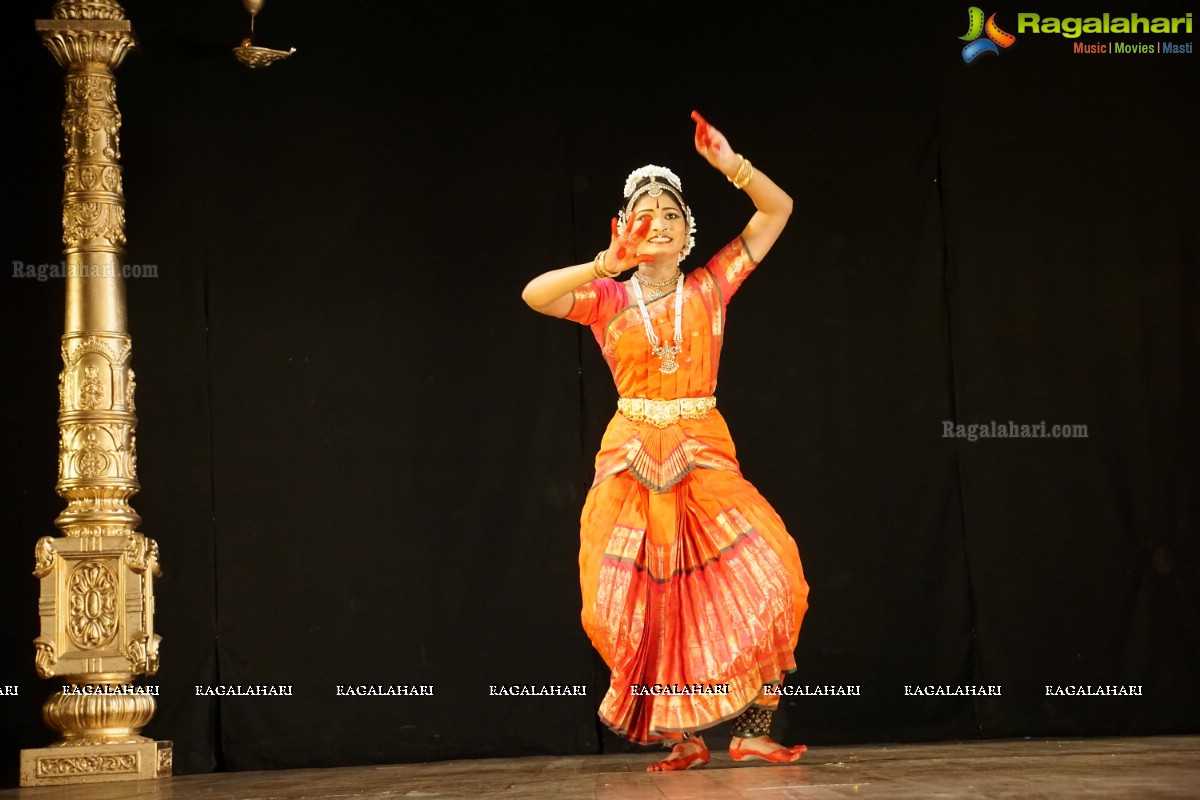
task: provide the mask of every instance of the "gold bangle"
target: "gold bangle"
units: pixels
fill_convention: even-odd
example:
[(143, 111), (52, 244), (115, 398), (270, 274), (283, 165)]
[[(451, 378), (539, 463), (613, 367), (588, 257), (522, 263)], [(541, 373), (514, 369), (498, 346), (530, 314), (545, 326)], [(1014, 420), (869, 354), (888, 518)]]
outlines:
[(740, 174), (746, 163), (746, 158), (739, 154), (734, 154), (739, 156), (739, 166), (732, 175), (726, 175), (727, 179), (730, 183), (734, 183)]
[(740, 161), (739, 168), (732, 177), (727, 177), (737, 190), (743, 190), (753, 176), (754, 172), (753, 166), (749, 160), (739, 154)]
[(604, 278), (613, 278), (618, 274), (610, 272), (606, 269), (605, 264), (606, 250), (600, 250), (594, 259), (593, 264), (593, 273), (597, 279)]

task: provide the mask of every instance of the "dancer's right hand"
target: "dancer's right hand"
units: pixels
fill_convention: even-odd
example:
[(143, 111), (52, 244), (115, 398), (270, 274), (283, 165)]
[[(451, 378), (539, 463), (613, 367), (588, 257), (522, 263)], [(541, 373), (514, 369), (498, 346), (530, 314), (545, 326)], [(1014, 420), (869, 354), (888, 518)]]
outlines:
[(640, 255), (636, 252), (643, 241), (648, 237), (651, 225), (651, 218), (647, 216), (638, 221), (632, 219), (625, 227), (625, 232), (619, 232), (617, 218), (613, 218), (611, 224), (611, 237), (610, 244), (605, 256), (605, 267), (610, 272), (622, 272), (636, 267), (640, 264), (653, 260), (653, 256), (646, 254)]

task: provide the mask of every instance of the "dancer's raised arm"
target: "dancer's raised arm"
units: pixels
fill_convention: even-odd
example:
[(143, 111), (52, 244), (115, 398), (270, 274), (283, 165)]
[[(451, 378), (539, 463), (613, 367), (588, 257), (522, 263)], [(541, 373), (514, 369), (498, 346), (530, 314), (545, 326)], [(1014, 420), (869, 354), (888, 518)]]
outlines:
[(723, 134), (707, 122), (697, 111), (692, 111), (692, 119), (696, 122), (695, 147), (699, 153), (738, 188), (744, 190), (757, 210), (744, 229), (742, 235), (753, 258), (761, 261), (774, 244), (785, 226), (793, 208), (792, 198), (761, 171), (754, 167), (749, 160), (735, 152)]

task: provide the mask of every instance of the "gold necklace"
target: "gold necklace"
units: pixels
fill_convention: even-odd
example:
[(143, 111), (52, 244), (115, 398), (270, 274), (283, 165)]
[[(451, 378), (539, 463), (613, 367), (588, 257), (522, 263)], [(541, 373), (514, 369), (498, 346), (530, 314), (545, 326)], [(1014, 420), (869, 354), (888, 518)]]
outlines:
[(671, 345), (662, 344), (652, 326), (642, 293), (640, 280), (635, 282), (633, 287), (646, 334), (652, 353), (661, 359), (660, 371), (666, 374), (674, 373), (679, 367), (676, 357), (681, 351), (683, 338), (682, 334), (683, 290), (684, 277), (681, 270), (675, 278), (676, 289), (674, 331), (674, 341)]
[(634, 278), (640, 285), (645, 287), (650, 290), (648, 294), (651, 301), (655, 300), (669, 293), (667, 287), (675, 285), (679, 276), (683, 273), (677, 269), (676, 273), (666, 280), (659, 282), (653, 282), (645, 278), (638, 272), (634, 272)]

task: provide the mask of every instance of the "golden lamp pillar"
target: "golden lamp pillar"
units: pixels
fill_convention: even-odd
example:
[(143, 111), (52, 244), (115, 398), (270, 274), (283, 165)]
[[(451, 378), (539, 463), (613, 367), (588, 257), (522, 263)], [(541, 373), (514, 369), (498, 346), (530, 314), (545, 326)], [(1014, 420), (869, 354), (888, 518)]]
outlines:
[(68, 504), (54, 522), (63, 535), (40, 538), (35, 549), (35, 576), (40, 579), (40, 634), (35, 641), (35, 664), (40, 677), (63, 683), (43, 705), (43, 719), (63, 737), (48, 748), (22, 750), (20, 777), (23, 786), (149, 779), (171, 775), (171, 744), (139, 735), (157, 709), (151, 687), (133, 685), (135, 677), (157, 673), (160, 637), (153, 630), (153, 579), (160, 574), (157, 543), (137, 531), (141, 519), (128, 502), (139, 488), (136, 472), (134, 383), (123, 280), (125, 225), (119, 146), (120, 119), (113, 73), (136, 42), (121, 5), (110, 0), (61, 0), (53, 6), (52, 19), (35, 22), (47, 47), (66, 71), (63, 237), (66, 272), (66, 310), (59, 381), (59, 446), (57, 492)]

